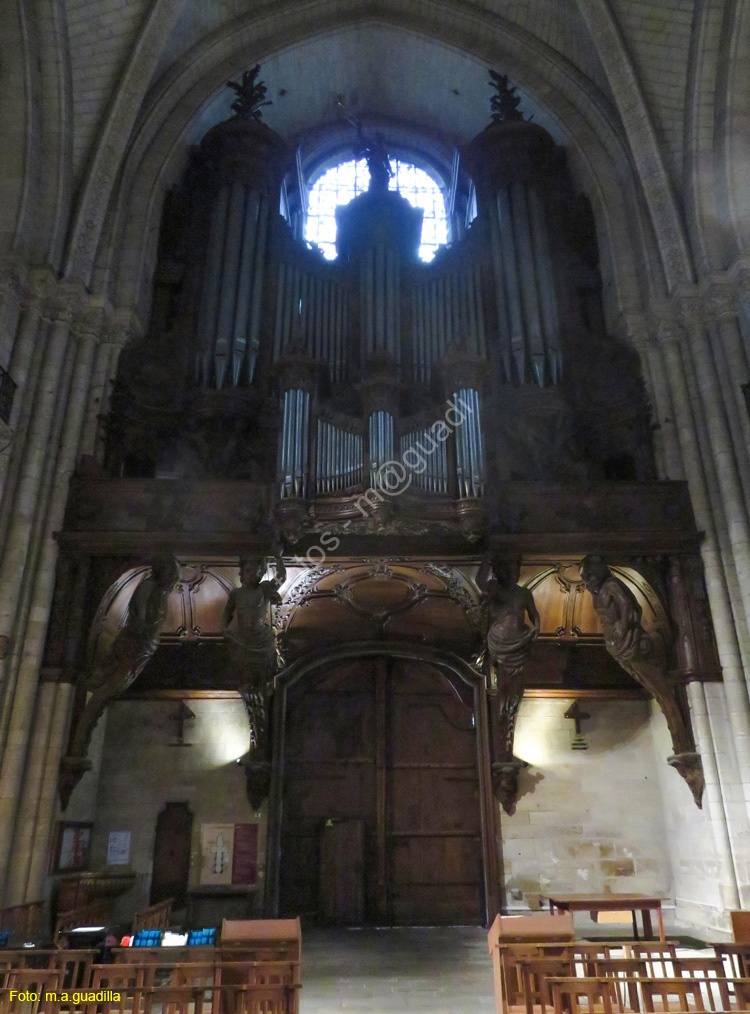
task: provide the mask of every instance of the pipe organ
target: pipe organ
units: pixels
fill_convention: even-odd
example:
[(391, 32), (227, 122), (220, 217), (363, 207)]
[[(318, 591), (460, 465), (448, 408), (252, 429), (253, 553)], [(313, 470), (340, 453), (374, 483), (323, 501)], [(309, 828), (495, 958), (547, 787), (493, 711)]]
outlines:
[[(581, 253), (581, 223), (562, 151), (539, 125), (517, 120), (494, 123), (459, 151), (464, 189), (475, 195), (477, 214), (462, 240), (440, 250), (429, 265), (418, 260), (423, 212), (380, 184), (337, 209), (337, 258), (332, 262), (296, 239), (278, 212), (280, 193), (292, 158), (282, 139), (260, 121), (233, 118), (212, 128), (197, 149), (182, 197), (188, 229), (182, 239), (184, 268), (171, 353), (163, 353), (173, 377), (184, 377), (185, 397), (194, 414), (187, 436), (173, 433), (172, 443), (190, 442), (189, 458), (200, 448), (209, 474), (219, 460), (231, 476), (237, 445), (245, 456), (237, 473), (266, 476), (277, 501), (299, 502), (299, 518), (307, 517), (311, 501), (353, 498), (378, 482), (379, 469), (392, 459), (415, 462), (408, 487), (422, 498), (420, 510), (445, 514), (451, 501), (458, 516), (495, 497), (498, 480), (542, 477), (548, 470), (582, 474), (578, 461), (565, 457), (575, 432), (593, 432), (574, 413), (590, 411), (590, 389), (577, 407), (573, 395), (582, 362), (596, 362), (577, 353), (600, 289), (594, 238)], [(644, 460), (634, 419), (642, 413), (636, 396), (612, 424), (620, 427), (610, 446), (633, 445), (633, 460)], [(466, 405), (465, 419), (442, 440), (432, 439), (451, 403)], [(166, 477), (185, 459), (171, 449), (168, 463), (150, 466)], [(194, 432), (209, 418), (214, 445), (196, 443)], [(606, 461), (606, 434), (600, 424), (592, 453)], [(604, 365), (597, 386), (610, 390), (615, 371)], [(576, 354), (577, 370), (565, 372), (564, 357)], [(155, 309), (171, 302), (157, 293)], [(170, 327), (164, 319), (152, 325), (162, 332)], [(523, 428), (516, 425), (517, 412), (525, 412)]]

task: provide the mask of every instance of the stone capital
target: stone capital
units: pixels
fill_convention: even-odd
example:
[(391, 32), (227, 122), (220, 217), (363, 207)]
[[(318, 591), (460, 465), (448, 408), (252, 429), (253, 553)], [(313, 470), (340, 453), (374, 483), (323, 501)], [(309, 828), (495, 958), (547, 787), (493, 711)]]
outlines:
[(101, 340), (123, 348), (143, 335), (143, 326), (140, 318), (134, 310), (119, 308), (110, 315), (106, 336)]
[(684, 328), (681, 321), (672, 316), (664, 315), (654, 315), (651, 320), (651, 329), (653, 337), (657, 344), (662, 345), (681, 341), (684, 335)]
[(715, 283), (708, 286), (705, 292), (704, 304), (707, 311), (716, 319), (727, 317), (736, 317), (738, 310), (737, 292), (734, 286), (727, 283)]

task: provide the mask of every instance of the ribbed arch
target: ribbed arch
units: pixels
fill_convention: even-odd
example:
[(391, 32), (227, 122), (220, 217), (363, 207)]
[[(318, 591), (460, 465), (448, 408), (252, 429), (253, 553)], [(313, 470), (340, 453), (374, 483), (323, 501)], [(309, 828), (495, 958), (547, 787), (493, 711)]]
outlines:
[[(277, 17), (250, 18), (216, 33), (191, 52), (152, 90), (150, 101), (137, 126), (123, 170), (116, 202), (110, 209), (113, 219), (109, 249), (100, 251), (98, 286), (111, 280), (115, 299), (121, 305), (146, 307), (155, 253), (155, 229), (165, 187), (178, 179), (186, 160), (188, 138), (193, 124), (229, 78), (254, 61), (262, 61), (278, 47), (282, 33), (286, 44), (351, 25), (358, 19), (373, 22), (372, 7), (358, 13), (342, 0), (318, 10), (318, 5), (291, 4)], [(651, 273), (639, 270), (644, 262), (655, 259), (631, 247), (632, 224), (643, 212), (627, 148), (616, 114), (604, 96), (565, 59), (527, 32), (495, 16), (435, 0), (432, 38), (487, 64), (504, 68), (524, 91), (548, 109), (570, 141), (569, 151), (574, 172), (590, 196), (598, 222), (610, 316), (640, 306), (645, 297), (664, 291)], [(383, 21), (424, 37), (425, 16), (421, 5), (405, 0), (378, 5)]]

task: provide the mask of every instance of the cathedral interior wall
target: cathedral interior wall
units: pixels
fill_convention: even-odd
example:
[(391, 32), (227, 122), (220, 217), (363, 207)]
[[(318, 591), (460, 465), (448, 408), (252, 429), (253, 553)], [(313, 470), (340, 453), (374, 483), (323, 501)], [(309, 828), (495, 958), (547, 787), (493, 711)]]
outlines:
[[(201, 825), (205, 823), (258, 823), (259, 817), (247, 800), (243, 768), (235, 762), (248, 750), (249, 733), (245, 709), (240, 699), (190, 700), (188, 704), (196, 718), (185, 723), (185, 746), (176, 746), (174, 714), (179, 701), (120, 701), (110, 705), (95, 812), (96, 816), (92, 844), (92, 869), (99, 869), (107, 866), (107, 846), (111, 831), (131, 831), (130, 868), (136, 875), (135, 888), (120, 900), (116, 915), (127, 923), (135, 911), (149, 905), (155, 831), (159, 814), (169, 802), (187, 802), (193, 817), (188, 889), (200, 884)], [(264, 866), (265, 826), (261, 825), (259, 843), (259, 880)]]
[[(563, 716), (574, 699), (533, 699), (522, 702), (516, 733), (517, 756), (531, 764), (520, 776), (520, 796), (514, 816), (501, 815), (505, 882), (509, 906), (532, 907), (552, 888), (564, 893), (636, 892), (667, 897), (671, 894), (672, 871), (663, 818), (664, 797), (657, 770), (663, 761), (654, 748), (648, 702), (623, 700), (582, 702), (582, 709), (591, 717), (581, 724), (588, 749), (573, 749), (574, 723)], [(678, 776), (669, 770), (665, 777), (673, 779), (672, 790), (694, 806), (687, 788), (677, 784)]]

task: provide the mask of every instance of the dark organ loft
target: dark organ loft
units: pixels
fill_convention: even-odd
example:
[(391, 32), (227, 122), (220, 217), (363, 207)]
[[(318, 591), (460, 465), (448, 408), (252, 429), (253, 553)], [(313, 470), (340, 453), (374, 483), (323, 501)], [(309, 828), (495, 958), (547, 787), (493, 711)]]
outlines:
[[(266, 90), (255, 69), (233, 84), (233, 115), (207, 130), (164, 202), (147, 332), (123, 351), (97, 451), (75, 475), (60, 540), (61, 554), (45, 666), (78, 666), (73, 722), (59, 771), (61, 803), (79, 813), (83, 779), (131, 750), (157, 760), (155, 716), (178, 724), (180, 747), (213, 707), (228, 709), (202, 734), (220, 760), (173, 777), (202, 797), (200, 820), (240, 820), (261, 828), (251, 893), (190, 860), (192, 812), (165, 795), (140, 808), (140, 903), (174, 897), (197, 919), (262, 913), (353, 925), (485, 924), (515, 894), (542, 890), (505, 869), (496, 841), (521, 800), (533, 807), (553, 775), (544, 753), (561, 733), (515, 738), (518, 709), (529, 704), (544, 729), (544, 707), (567, 699), (579, 746), (582, 720), (595, 705), (647, 717), (648, 700), (666, 724), (658, 777), (700, 806), (704, 778), (689, 716), (686, 680), (720, 680), (687, 484), (658, 480), (652, 450), (652, 419), (636, 350), (606, 332), (594, 215), (573, 181), (564, 147), (522, 111), (516, 89), (493, 71), (490, 124), (442, 162), (350, 113), (309, 163), (263, 120)], [(183, 866), (173, 867), (150, 835), (157, 820), (175, 820), (185, 845)], [(108, 796), (93, 838), (100, 843), (121, 812)], [(167, 786), (178, 761), (159, 759)]]

